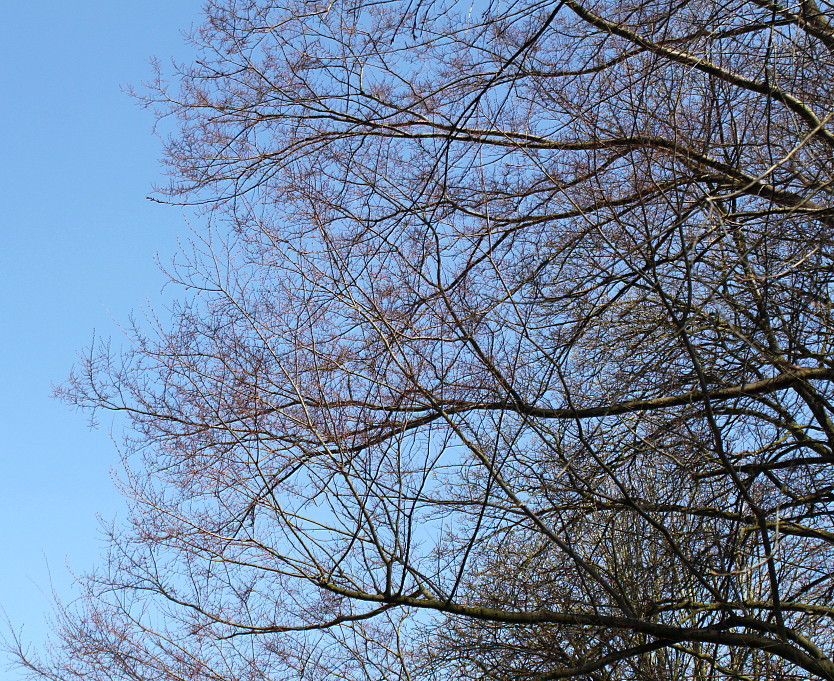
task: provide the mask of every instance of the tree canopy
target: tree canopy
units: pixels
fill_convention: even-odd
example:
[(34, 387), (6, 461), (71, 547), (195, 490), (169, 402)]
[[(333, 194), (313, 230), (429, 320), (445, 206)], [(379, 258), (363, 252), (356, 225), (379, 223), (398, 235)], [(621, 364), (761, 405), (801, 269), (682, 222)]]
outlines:
[(41, 657), (20, 653), (34, 674), (56, 679), (264, 681), (330, 679), (697, 680), (834, 679), (834, 446), (832, 285), (834, 281), (834, 33), (831, 4), (807, 0), (629, 0), (491, 1), (212, 0), (192, 38), (196, 59), (160, 77), (142, 97), (178, 125), (164, 155), (172, 177), (162, 199), (205, 206), (204, 225), (170, 271), (183, 293), (167, 321), (132, 332), (126, 352), (93, 347), (61, 392), (73, 405), (124, 412), (128, 448), (124, 486), (134, 514), (112, 531), (110, 563), (84, 581), (85, 597), (56, 624), (55, 647)]

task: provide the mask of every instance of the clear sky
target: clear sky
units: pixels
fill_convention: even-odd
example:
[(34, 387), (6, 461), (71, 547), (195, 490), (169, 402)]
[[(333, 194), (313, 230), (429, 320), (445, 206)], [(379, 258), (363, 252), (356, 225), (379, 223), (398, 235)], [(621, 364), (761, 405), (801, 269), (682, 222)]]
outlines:
[[(146, 200), (153, 183), (161, 181), (160, 143), (151, 133), (153, 118), (120, 90), (123, 85), (136, 85), (150, 76), (149, 58), (189, 57), (181, 32), (200, 19), (200, 0), (45, 0), (4, 3), (0, 28), (0, 141), (0, 273), (0, 416), (2, 420), (0, 494), (0, 603), (15, 626), (36, 644), (43, 638), (53, 590), (64, 600), (73, 598), (68, 566), (80, 573), (95, 565), (102, 550), (96, 513), (111, 520), (122, 508), (109, 475), (119, 459), (104, 419), (101, 430), (90, 431), (85, 417), (51, 398), (52, 386), (66, 377), (78, 352), (91, 340), (92, 333), (118, 338), (117, 323), (158, 296), (165, 279), (153, 263), (155, 253), (165, 263), (175, 251), (177, 238), (189, 235), (185, 212)], [(18, 681), (22, 673), (5, 665), (0, 657), (0, 680)]]

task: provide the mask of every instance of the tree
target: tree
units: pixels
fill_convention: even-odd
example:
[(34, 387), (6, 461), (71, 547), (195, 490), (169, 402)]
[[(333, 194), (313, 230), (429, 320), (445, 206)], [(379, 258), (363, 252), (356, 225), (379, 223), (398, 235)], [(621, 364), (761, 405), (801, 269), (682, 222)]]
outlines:
[(834, 114), (834, 36), (828, 3), (763, 0), (442, 2), (213, 0), (193, 37), (197, 59), (156, 83), (145, 101), (179, 122), (165, 153), (172, 179), (164, 200), (205, 205), (207, 226), (171, 270), (184, 298), (152, 333), (136, 328), (126, 354), (94, 347), (61, 393), (72, 405), (124, 412), (130, 427), (125, 489), (134, 510), (129, 526), (113, 529), (109, 564), (86, 581), (86, 597), (60, 619), (55, 651), (40, 659), (20, 653), (33, 672), (53, 679), (658, 679), (834, 679), (832, 341)]

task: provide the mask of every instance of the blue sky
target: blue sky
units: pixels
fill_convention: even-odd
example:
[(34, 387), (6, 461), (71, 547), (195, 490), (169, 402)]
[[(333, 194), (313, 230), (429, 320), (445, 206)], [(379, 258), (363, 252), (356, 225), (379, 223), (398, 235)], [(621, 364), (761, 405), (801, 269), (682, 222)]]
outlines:
[[(199, 20), (200, 0), (60, 1), (5, 3), (0, 36), (3, 69), (0, 75), (0, 235), (1, 307), (0, 338), (0, 416), (2, 420), (0, 498), (0, 602), (13, 624), (36, 645), (44, 637), (52, 590), (65, 601), (73, 596), (68, 566), (80, 573), (95, 565), (102, 550), (96, 513), (108, 520), (119, 514), (121, 503), (109, 473), (119, 463), (106, 418), (97, 432), (87, 428), (87, 418), (51, 398), (52, 386), (66, 377), (78, 352), (96, 335), (119, 337), (118, 323), (159, 296), (165, 280), (153, 261), (156, 254), (163, 263), (173, 256), (178, 238), (188, 236), (185, 210), (155, 204), (146, 199), (153, 183), (161, 181), (160, 142), (152, 134), (153, 117), (120, 90), (150, 77), (149, 58), (189, 57), (181, 32)], [(17, 680), (23, 675), (13, 668), (5, 669), (0, 658), (0, 679)]]

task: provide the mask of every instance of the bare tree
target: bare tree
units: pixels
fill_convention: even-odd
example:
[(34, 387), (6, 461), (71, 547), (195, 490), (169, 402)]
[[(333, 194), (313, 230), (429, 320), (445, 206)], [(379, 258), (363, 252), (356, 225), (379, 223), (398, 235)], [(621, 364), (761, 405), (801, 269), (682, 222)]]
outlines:
[(134, 334), (127, 354), (94, 348), (62, 393), (74, 405), (125, 412), (130, 425), (125, 489), (135, 511), (130, 525), (113, 530), (110, 564), (86, 581), (86, 597), (59, 622), (55, 651), (43, 658), (22, 657), (34, 672), (55, 679), (524, 679), (834, 679), (834, 495), (833, 391), (834, 177), (834, 33), (831, 4), (768, 0), (411, 2), (216, 0), (193, 38), (198, 58), (155, 86), (147, 101), (180, 123), (166, 151), (172, 179), (165, 200), (206, 205), (207, 228), (171, 271), (185, 291), (169, 322)]

